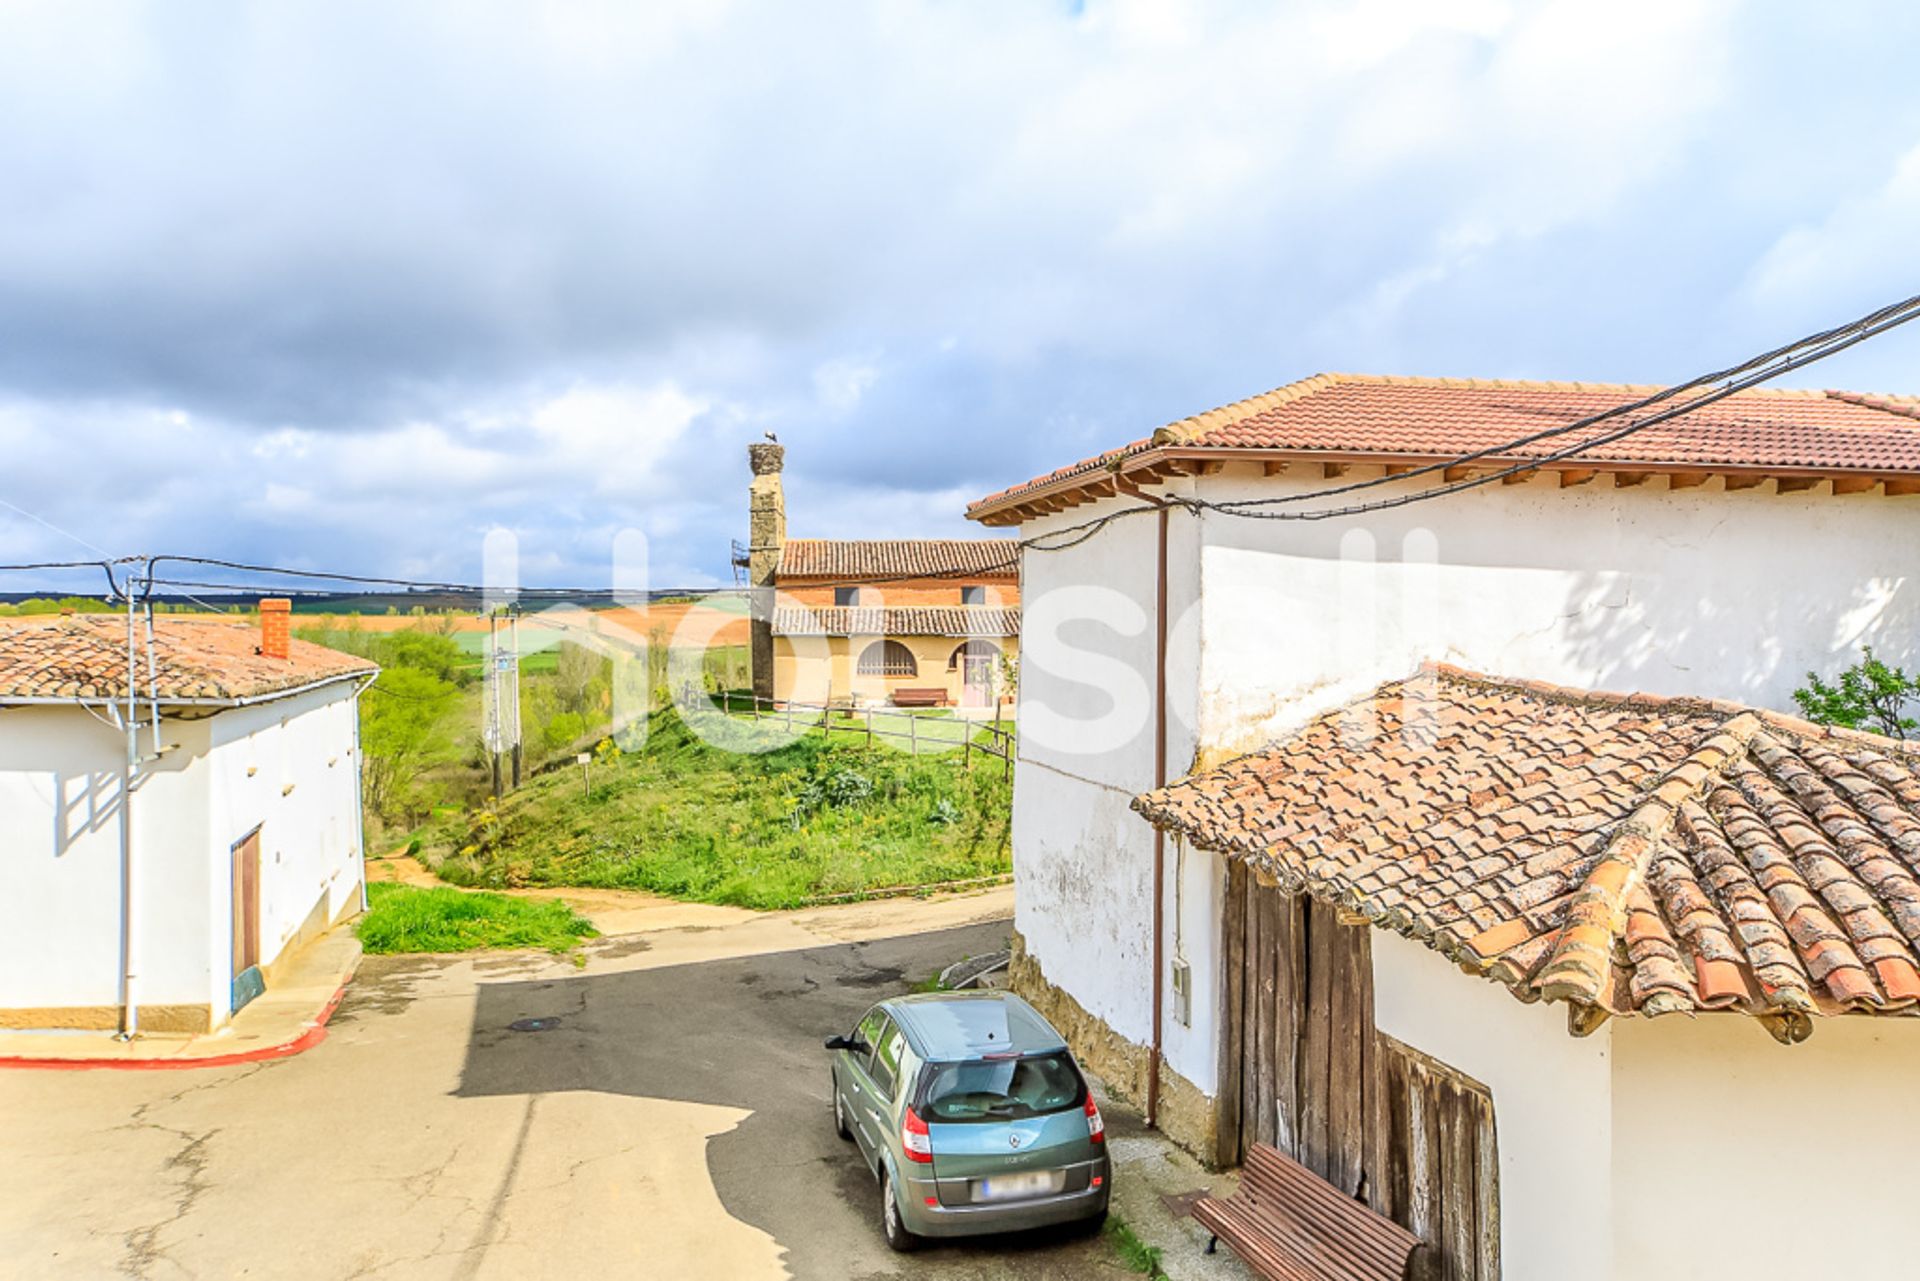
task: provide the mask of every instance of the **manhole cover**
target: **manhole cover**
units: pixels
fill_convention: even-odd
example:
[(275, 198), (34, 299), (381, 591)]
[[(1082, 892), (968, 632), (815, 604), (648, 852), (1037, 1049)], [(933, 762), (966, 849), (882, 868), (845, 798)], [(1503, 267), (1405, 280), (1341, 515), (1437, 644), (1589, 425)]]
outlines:
[(561, 1021), (559, 1017), (530, 1017), (520, 1019), (509, 1024), (509, 1029), (516, 1032), (537, 1032), (549, 1030), (558, 1027)]

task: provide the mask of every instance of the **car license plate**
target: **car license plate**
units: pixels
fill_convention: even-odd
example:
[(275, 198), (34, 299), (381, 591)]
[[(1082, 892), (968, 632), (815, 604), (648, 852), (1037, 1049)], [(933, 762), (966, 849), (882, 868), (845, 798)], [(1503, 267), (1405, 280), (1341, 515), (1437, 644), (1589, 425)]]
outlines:
[(1064, 1185), (1064, 1171), (1039, 1171), (998, 1176), (982, 1180), (978, 1187), (979, 1200), (994, 1201), (1040, 1196), (1059, 1191)]

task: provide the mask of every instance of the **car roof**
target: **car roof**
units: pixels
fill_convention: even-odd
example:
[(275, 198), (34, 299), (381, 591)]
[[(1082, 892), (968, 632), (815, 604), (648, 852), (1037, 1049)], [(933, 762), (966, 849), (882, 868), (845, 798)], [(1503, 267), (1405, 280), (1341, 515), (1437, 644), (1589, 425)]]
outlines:
[(934, 1060), (975, 1057), (991, 1053), (1042, 1053), (1066, 1048), (1064, 1040), (1034, 1008), (1015, 993), (991, 992), (932, 993), (901, 997), (883, 1003), (896, 1020), (914, 1051), (923, 1059)]

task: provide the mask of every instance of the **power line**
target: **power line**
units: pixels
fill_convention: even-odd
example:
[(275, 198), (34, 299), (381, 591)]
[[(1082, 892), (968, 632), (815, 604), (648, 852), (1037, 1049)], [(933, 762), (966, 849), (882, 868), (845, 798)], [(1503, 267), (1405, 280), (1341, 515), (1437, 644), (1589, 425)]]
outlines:
[[(1914, 295), (1845, 324), (1804, 337), (1719, 371), (1703, 374), (1598, 413), (1401, 472), (1299, 493), (1218, 502), (1171, 494), (1164, 501), (1198, 514), (1210, 512), (1233, 518), (1275, 520), (1325, 520), (1368, 514), (1441, 498), (1572, 458), (1686, 414), (1838, 353), (1920, 316), (1920, 295)], [(163, 578), (154, 572), (163, 563), (199, 566), (273, 578), (480, 596), (498, 589), (476, 584), (294, 568), (199, 556), (168, 554), (158, 556), (0, 566), (0, 571), (45, 571), (98, 567), (105, 572), (113, 597), (122, 594), (112, 566), (145, 563), (146, 573), (140, 576), (149, 595), (155, 585), (241, 592), (263, 589), (260, 585)], [(1539, 456), (1515, 461), (1489, 472), (1414, 493), (1343, 506), (1302, 511), (1273, 511), (1265, 509), (1324, 500), (1513, 454), (1516, 450), (1592, 428), (1678, 399), (1679, 403)], [(1011, 555), (1004, 567), (1016, 569), (1020, 551), (1059, 552), (1082, 544), (1118, 520), (1160, 510), (1159, 505), (1140, 504), (1027, 538), (1005, 540)], [(879, 575), (852, 575), (806, 584), (813, 587), (880, 585), (897, 582), (994, 577), (997, 566)], [(516, 599), (536, 601), (619, 597), (608, 588), (517, 588)], [(327, 595), (326, 589), (281, 587), (288, 594)], [(648, 595), (701, 595), (704, 588), (681, 592), (661, 590)]]

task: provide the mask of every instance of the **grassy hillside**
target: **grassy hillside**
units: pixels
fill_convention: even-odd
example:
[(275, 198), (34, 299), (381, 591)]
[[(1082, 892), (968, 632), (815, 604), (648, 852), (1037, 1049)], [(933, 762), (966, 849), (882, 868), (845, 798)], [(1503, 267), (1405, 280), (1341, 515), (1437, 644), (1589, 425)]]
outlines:
[(763, 908), (795, 906), (822, 896), (999, 874), (1009, 871), (1010, 789), (998, 764), (966, 773), (952, 757), (913, 757), (882, 744), (870, 747), (853, 735), (828, 740), (816, 730), (795, 743), (758, 754), (721, 751), (695, 737), (671, 709), (653, 715), (644, 749), (596, 761), (588, 789), (571, 766), (536, 779), (493, 809), (481, 809), (427, 828), (422, 854), (449, 882), (477, 886), (564, 885), (645, 889), (682, 898)]

